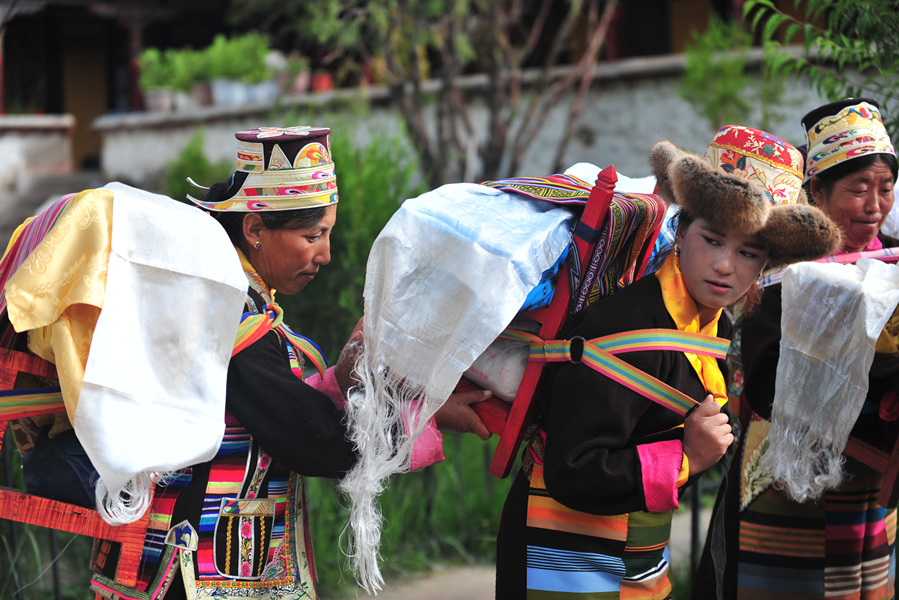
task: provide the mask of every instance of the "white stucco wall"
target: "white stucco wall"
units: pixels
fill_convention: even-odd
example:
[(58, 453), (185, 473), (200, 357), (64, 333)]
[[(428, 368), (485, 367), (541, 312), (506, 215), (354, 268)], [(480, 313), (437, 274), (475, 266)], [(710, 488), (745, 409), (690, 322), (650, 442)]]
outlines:
[[(671, 56), (646, 59), (634, 59), (601, 65), (563, 159), (566, 165), (587, 161), (604, 167), (613, 163), (621, 173), (637, 177), (650, 174), (647, 151), (658, 140), (669, 139), (684, 149), (702, 153), (715, 131), (678, 94), (679, 78), (683, 68), (683, 57)], [(123, 179), (139, 185), (158, 177), (200, 126), (204, 129), (206, 154), (211, 161), (235, 160), (234, 132), (253, 127), (283, 124), (269, 106), (210, 108), (181, 113), (163, 114), (142, 114), (102, 117), (94, 125), (103, 137), (102, 168), (109, 179)], [(368, 98), (354, 90), (342, 90), (317, 96), (290, 99), (295, 106), (285, 114), (313, 114), (310, 124), (347, 128), (357, 144), (366, 145), (381, 132), (397, 131), (401, 126), (400, 114), (385, 101), (385, 90), (367, 90)], [(572, 96), (568, 96), (554, 108), (524, 157), (518, 172), (504, 175), (542, 175), (550, 173), (557, 146), (564, 131)], [(796, 144), (805, 142), (799, 119), (809, 110), (825, 102), (806, 83), (798, 81), (789, 86), (778, 109), (787, 117), (770, 131)], [(476, 129), (485, 133), (489, 115), (484, 101), (474, 94), (468, 108)], [(475, 92), (482, 83), (474, 77), (465, 87)], [(761, 118), (757, 114), (744, 125), (761, 127)], [(434, 108), (431, 104), (428, 117), (432, 126)]]
[(1, 115), (0, 120), (0, 155), (3, 159), (0, 163), (0, 195), (24, 190), (34, 178), (72, 172), (72, 158), (71, 135), (75, 122), (73, 115)]

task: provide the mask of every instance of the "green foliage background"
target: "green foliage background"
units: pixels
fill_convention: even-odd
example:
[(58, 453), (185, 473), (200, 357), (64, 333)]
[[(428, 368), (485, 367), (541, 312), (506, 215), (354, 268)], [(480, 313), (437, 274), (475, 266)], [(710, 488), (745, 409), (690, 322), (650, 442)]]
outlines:
[(188, 176), (201, 185), (209, 186), (230, 177), (235, 167), (234, 163), (227, 161), (212, 163), (207, 157), (204, 150), (204, 143), (205, 137), (202, 129), (198, 129), (176, 158), (169, 165), (161, 193), (185, 203), (187, 194), (202, 198), (204, 192), (192, 186), (186, 181)]
[[(899, 133), (899, 11), (895, 2), (888, 0), (805, 0), (805, 17), (796, 18), (785, 13), (771, 0), (748, 0), (744, 6), (744, 14), (765, 43), (767, 68), (778, 78), (807, 76), (818, 92), (833, 102), (848, 97), (873, 97), (880, 102), (885, 126), (894, 141)], [(788, 49), (789, 44), (802, 42), (802, 53), (797, 53)], [(794, 5), (799, 8), (800, 0), (794, 0)]]
[[(375, 238), (403, 201), (418, 195), (425, 190), (423, 182), (416, 178), (418, 162), (402, 132), (377, 131), (373, 141), (365, 147), (357, 148), (348, 134), (348, 129), (332, 118), (322, 120), (332, 125), (331, 142), (332, 156), (336, 169), (339, 197), (336, 225), (331, 235), (331, 262), (322, 268), (312, 284), (296, 296), (278, 296), (277, 301), (285, 310), (285, 320), (295, 330), (316, 341), (333, 364), (357, 321), (363, 314), (363, 291), (367, 258)], [(288, 125), (312, 122), (308, 117), (288, 116), (284, 122)]]

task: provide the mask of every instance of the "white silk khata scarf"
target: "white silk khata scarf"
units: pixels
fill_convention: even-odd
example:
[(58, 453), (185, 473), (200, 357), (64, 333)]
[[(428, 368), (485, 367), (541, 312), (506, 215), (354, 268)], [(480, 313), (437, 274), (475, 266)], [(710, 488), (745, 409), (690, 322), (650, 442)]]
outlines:
[(781, 338), (768, 447), (761, 464), (796, 502), (819, 498), (826, 490), (837, 487), (842, 481), (843, 452), (868, 392), (868, 375), (873, 361), (877, 340), (899, 301), (899, 266), (863, 258), (855, 264), (804, 262), (789, 266), (783, 275)]
[(387, 477), (409, 470), (412, 444), (430, 419), (449, 396), (463, 373), (511, 321), (546, 269), (550, 268), (570, 242), (570, 210), (475, 184), (450, 184), (405, 202), (377, 238), (369, 256), (365, 285), (364, 350), (355, 367), (362, 383), (350, 392), (347, 407), (351, 438), (361, 458), (340, 486), (351, 497), (352, 555), (357, 581), (370, 592), (380, 589), (382, 582), (377, 559), (381, 522), (376, 500)]

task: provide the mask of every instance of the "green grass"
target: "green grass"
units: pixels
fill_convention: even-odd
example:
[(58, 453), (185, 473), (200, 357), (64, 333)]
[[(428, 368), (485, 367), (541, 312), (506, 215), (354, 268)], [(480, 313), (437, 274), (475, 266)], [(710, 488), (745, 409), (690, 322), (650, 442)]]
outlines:
[[(472, 435), (444, 434), (445, 461), (417, 472), (395, 478), (380, 499), (384, 520), (381, 552), (383, 556), (382, 571), (388, 576), (429, 569), (434, 563), (451, 564), (494, 563), (496, 555), (495, 541), (502, 507), (513, 479), (495, 480), (487, 471), (497, 440), (496, 436), (486, 443)], [(342, 551), (341, 537), (348, 502), (335, 490), (335, 480), (309, 480), (310, 518), (320, 593), (328, 597), (344, 595), (355, 585), (345, 556)]]

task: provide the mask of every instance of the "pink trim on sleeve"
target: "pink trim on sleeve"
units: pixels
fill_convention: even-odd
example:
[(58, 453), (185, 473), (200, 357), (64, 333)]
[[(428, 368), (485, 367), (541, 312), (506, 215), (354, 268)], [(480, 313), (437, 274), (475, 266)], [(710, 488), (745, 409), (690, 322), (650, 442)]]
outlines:
[(445, 458), (442, 449), (443, 438), (441, 433), (437, 428), (435, 419), (431, 418), (426, 428), (415, 442), (412, 453), (410, 471), (415, 471), (439, 462), (442, 462)]
[[(442, 449), (443, 438), (441, 433), (437, 428), (435, 417), (431, 417), (422, 433), (415, 441), (413, 446), (410, 467), (410, 472), (418, 470), (436, 463), (441, 462), (445, 459)], [(408, 419), (404, 417), (407, 433), (411, 434), (411, 428)], [(413, 412), (417, 411), (419, 400), (412, 401)]]
[(330, 397), (337, 408), (343, 410), (347, 402), (336, 379), (336, 367), (331, 367), (326, 370), (324, 379), (317, 372), (303, 380), (310, 386), (324, 393)]
[(669, 440), (648, 444), (638, 445), (637, 450), (641, 464), (643, 485), (647, 511), (658, 512), (677, 509), (679, 507), (677, 482), (680, 474), (684, 457), (682, 442), (678, 440)]

